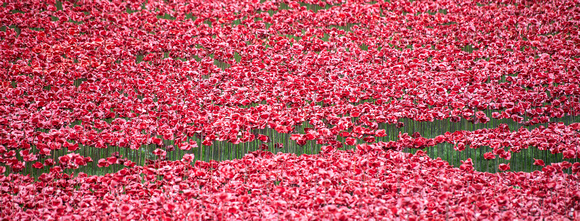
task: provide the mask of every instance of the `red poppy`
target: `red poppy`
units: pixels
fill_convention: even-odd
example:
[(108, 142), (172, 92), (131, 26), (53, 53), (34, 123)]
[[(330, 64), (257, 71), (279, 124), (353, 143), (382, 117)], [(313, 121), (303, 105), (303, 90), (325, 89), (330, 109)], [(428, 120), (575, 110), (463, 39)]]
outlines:
[(66, 155), (59, 157), (59, 163), (62, 164), (68, 164), (70, 160), (70, 156)]
[(461, 163), (460, 169), (467, 171), (472, 171), (474, 170), (473, 163), (471, 159), (472, 158), (468, 158), (468, 159), (464, 161), (462, 159), (461, 161), (462, 165)]
[(375, 136), (378, 137), (384, 137), (389, 136), (385, 133), (387, 132), (383, 129), (381, 129), (376, 131), (375, 132)]
[(276, 143), (275, 146), (277, 149), (282, 149), (284, 146), (284, 144), (282, 143)]
[(499, 164), (498, 168), (502, 171), (505, 171), (510, 170), (510, 163), (506, 164), (502, 164), (504, 163), (500, 164)]
[(368, 143), (374, 143), (375, 141), (375, 137), (373, 136), (367, 136), (363, 138), (364, 141)]
[(484, 159), (489, 160), (495, 159), (495, 155), (491, 152), (488, 152), (484, 154)]
[(111, 164), (105, 159), (99, 159), (99, 160), (97, 164), (98, 167), (107, 167)]
[(41, 169), (45, 166), (43, 164), (39, 162), (35, 162), (32, 166), (33, 168), (37, 169)]
[(346, 138), (345, 143), (347, 145), (352, 146), (356, 144), (356, 139), (354, 138), (348, 137), (350, 138)]
[(462, 142), (460, 142), (456, 144), (454, 148), (455, 150), (460, 151), (466, 150), (465, 149), (466, 147), (464, 143)]
[(210, 146), (214, 143), (212, 141), (205, 139), (207, 140), (203, 140), (202, 143), (202, 145), (206, 146)]
[(48, 167), (50, 167), (54, 165), (55, 165), (55, 163), (53, 159), (47, 159), (44, 161), (44, 165)]
[(258, 139), (263, 142), (267, 142), (269, 141), (269, 137), (265, 135), (260, 134), (259, 136), (258, 134)]
[(184, 154), (184, 157), (183, 155), (182, 160), (186, 162), (191, 163), (195, 158), (194, 154)]

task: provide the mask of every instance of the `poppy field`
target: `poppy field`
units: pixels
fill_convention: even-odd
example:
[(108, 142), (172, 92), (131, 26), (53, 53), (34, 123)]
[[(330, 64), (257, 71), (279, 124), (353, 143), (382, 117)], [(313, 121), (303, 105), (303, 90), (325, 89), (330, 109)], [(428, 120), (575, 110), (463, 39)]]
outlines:
[(580, 1), (556, 0), (545, 1), (365, 0), (219, 0), (90, 0), (0, 0), (0, 220), (254, 220), (358, 220), (362, 219), (395, 220), (579, 220), (580, 121), (577, 117), (580, 107)]

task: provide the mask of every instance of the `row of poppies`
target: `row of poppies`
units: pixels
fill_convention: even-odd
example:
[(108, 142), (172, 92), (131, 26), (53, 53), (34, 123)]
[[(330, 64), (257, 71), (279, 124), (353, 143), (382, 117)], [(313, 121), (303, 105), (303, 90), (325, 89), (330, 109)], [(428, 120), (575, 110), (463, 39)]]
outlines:
[[(564, 162), (547, 166), (543, 170), (530, 173), (514, 172), (495, 174), (472, 171), (471, 160), (467, 160), (460, 168), (454, 168), (444, 161), (430, 158), (420, 151), (416, 155), (375, 148), (368, 149), (360, 148), (355, 151), (338, 151), (326, 148), (324, 153), (317, 155), (274, 154), (261, 151), (253, 152), (238, 160), (215, 162), (197, 161), (195, 165), (189, 164), (195, 156), (188, 154), (180, 161), (158, 161), (149, 165), (126, 168), (114, 173), (98, 176), (89, 176), (83, 173), (69, 174), (53, 171), (41, 175), (36, 182), (32, 177), (16, 174), (0, 175), (0, 202), (4, 205), (0, 217), (11, 219), (39, 219), (48, 220), (71, 219), (310, 219), (318, 218), (339, 219), (506, 219), (578, 219), (580, 190), (577, 184), (580, 164)], [(571, 175), (561, 171), (569, 167), (574, 171)]]

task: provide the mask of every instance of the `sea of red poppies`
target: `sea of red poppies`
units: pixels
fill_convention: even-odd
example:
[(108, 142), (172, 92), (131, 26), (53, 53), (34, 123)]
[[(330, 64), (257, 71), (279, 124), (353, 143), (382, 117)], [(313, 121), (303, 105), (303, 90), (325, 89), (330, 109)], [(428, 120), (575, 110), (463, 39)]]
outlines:
[(261, 151), (253, 152), (238, 160), (205, 162), (197, 161), (194, 166), (190, 163), (193, 157), (187, 154), (182, 161), (164, 161), (145, 166), (138, 166), (102, 176), (89, 176), (83, 173), (74, 176), (64, 173), (49, 173), (41, 175), (37, 180), (17, 174), (0, 177), (0, 202), (2, 206), (1, 218), (19, 220), (91, 220), (95, 219), (122, 220), (246, 220), (254, 219), (273, 220), (346, 220), (351, 219), (404, 220), (570, 220), (578, 218), (580, 191), (577, 175), (563, 173), (562, 169), (570, 167), (577, 173), (580, 169), (580, 163), (564, 163), (547, 166), (542, 170), (530, 173), (510, 172), (493, 174), (473, 171), (472, 163), (467, 161), (458, 169), (439, 159), (430, 159), (421, 151), (415, 155), (390, 150), (386, 152), (377, 147), (368, 149), (360, 148), (355, 151), (340, 151), (332, 150), (316, 155), (273, 154)]
[[(111, 0), (5, 0), (0, 2), (0, 206), (0, 219), (197, 219), (438, 219), (578, 219), (578, 176), (580, 152), (580, 124), (576, 119), (580, 105), (580, 2), (564, 0), (535, 1), (371, 0), (219, 0)], [(422, 150), (414, 156), (400, 152), (408, 148), (419, 149), (450, 143), (455, 151), (491, 147), (483, 158), (511, 160), (512, 153), (531, 148), (562, 155), (564, 161), (546, 166), (541, 158), (528, 163), (543, 167), (542, 171), (486, 173), (473, 171), (472, 160), (465, 160), (459, 169), (443, 161), (429, 159)], [(383, 139), (388, 136), (385, 125), (405, 126), (402, 119), (423, 122), (446, 121), (482, 125), (501, 120), (518, 123), (519, 129), (504, 124), (475, 130), (461, 130), (432, 135), (400, 133), (394, 140)], [(322, 146), (318, 155), (275, 154), (259, 151), (248, 153), (243, 159), (205, 162), (193, 160), (201, 147), (220, 151), (250, 144), (261, 143), (256, 149), (299, 147), (313, 143)], [(147, 152), (153, 146), (148, 162), (137, 162), (118, 152)], [(107, 168), (114, 164), (118, 170), (104, 175), (85, 174), (85, 168)], [(166, 160), (176, 149), (184, 153), (182, 161)], [(510, 162), (497, 165), (498, 171), (510, 171)], [(554, 122), (564, 118), (572, 121)]]

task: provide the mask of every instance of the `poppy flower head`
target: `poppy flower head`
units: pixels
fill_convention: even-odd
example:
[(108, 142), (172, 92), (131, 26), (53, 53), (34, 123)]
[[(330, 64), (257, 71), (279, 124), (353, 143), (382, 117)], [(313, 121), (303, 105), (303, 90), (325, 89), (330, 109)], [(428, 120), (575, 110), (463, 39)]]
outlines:
[(484, 154), (484, 159), (489, 160), (495, 159), (495, 155), (491, 152), (488, 152)]
[(539, 159), (534, 159), (534, 161), (533, 165), (539, 166), (543, 166), (541, 167), (545, 166), (545, 164), (543, 160)]
[(499, 164), (498, 169), (499, 167), (500, 171), (506, 171), (510, 170), (510, 163), (505, 164), (503, 163), (501, 164)]

